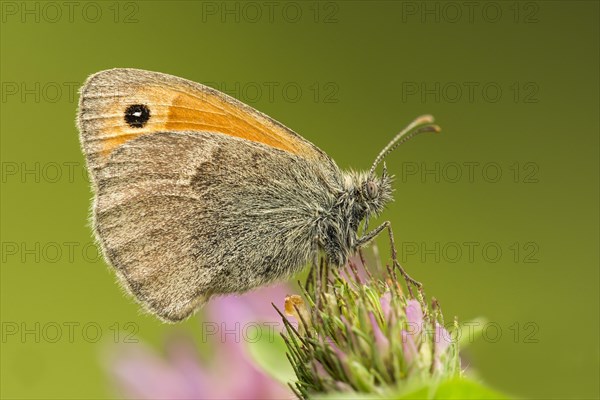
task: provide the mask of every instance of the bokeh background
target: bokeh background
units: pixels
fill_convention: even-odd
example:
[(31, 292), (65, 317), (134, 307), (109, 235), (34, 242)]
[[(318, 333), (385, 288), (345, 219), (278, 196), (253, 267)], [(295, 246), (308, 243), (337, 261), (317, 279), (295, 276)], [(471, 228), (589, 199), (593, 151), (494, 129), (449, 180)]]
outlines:
[(528, 398), (597, 398), (599, 394), (599, 251), (598, 247), (599, 95), (599, 3), (595, 1), (481, 2), (395, 1), (293, 2), (149, 1), (125, 2), (1, 2), (1, 156), (2, 160), (1, 227), (1, 393), (2, 398), (111, 398), (119, 395), (108, 376), (105, 355), (117, 344), (126, 346), (125, 333), (158, 350), (173, 331), (196, 338), (202, 333), (198, 317), (177, 326), (161, 324), (124, 296), (95, 248), (88, 224), (90, 192), (74, 123), (79, 87), (89, 74), (111, 67), (136, 67), (177, 75), (218, 88), (283, 122), (330, 154), (342, 168), (368, 169), (375, 155), (399, 129), (419, 114), (432, 113), (444, 130), (441, 135), (422, 136), (404, 145), (387, 159), (388, 169), (396, 175), (396, 199), (383, 216), (392, 221), (404, 265), (440, 301), (447, 319), (457, 315), (462, 322), (481, 317), (487, 319), (486, 331), (463, 351), (469, 371), (503, 393)]

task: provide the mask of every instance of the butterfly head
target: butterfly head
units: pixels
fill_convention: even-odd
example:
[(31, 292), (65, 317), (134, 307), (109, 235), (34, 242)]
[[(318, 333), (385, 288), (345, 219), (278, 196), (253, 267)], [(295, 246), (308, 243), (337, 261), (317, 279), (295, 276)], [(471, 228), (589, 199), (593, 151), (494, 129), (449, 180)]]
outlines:
[(376, 176), (372, 174), (360, 174), (356, 186), (357, 196), (356, 200), (360, 208), (363, 212), (366, 218), (371, 215), (379, 215), (383, 210), (386, 204), (393, 199), (392, 194), (392, 176), (388, 175), (387, 170), (384, 164), (383, 172), (381, 176)]
[(361, 222), (365, 219), (365, 224), (368, 224), (369, 218), (381, 214), (387, 203), (393, 199), (392, 194), (392, 176), (389, 176), (384, 165), (382, 176), (378, 176), (365, 172), (350, 171), (346, 173), (345, 180), (345, 187), (342, 195), (338, 199), (339, 215), (343, 216), (348, 222), (350, 230), (356, 232)]

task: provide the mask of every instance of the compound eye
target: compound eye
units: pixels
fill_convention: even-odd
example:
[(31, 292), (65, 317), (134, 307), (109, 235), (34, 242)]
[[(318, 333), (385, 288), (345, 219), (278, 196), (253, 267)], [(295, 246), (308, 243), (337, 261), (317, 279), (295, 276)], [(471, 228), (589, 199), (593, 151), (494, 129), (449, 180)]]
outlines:
[(378, 193), (378, 185), (373, 181), (368, 181), (366, 184), (366, 192), (367, 196), (369, 199), (373, 199), (377, 197)]

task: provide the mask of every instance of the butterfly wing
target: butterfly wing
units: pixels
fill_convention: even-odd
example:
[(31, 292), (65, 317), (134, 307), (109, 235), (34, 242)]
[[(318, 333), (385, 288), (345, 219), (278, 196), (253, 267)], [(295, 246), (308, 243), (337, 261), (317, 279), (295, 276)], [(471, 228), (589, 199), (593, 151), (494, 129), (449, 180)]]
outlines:
[(99, 72), (89, 77), (81, 90), (78, 122), (81, 134), (81, 143), (92, 168), (99, 168), (108, 160), (111, 153), (120, 146), (140, 136), (157, 132), (173, 132), (196, 131), (219, 133), (261, 143), (309, 159), (317, 159), (321, 162), (330, 162), (329, 156), (285, 126), (245, 104), (225, 94), (201, 84), (166, 74), (134, 69), (119, 68)]
[[(287, 276), (303, 266), (314, 250), (314, 227), (315, 211), (332, 201), (332, 192), (323, 189), (335, 186), (340, 174), (333, 162), (317, 148), (297, 135), (247, 106), (228, 112), (246, 119), (240, 126), (261, 126), (267, 133), (244, 138), (234, 119), (228, 122), (225, 111), (220, 112), (221, 123), (193, 120), (191, 116), (214, 116), (203, 103), (196, 103), (188, 112), (189, 116), (179, 130), (175, 129), (168, 113), (160, 105), (178, 96), (191, 96), (189, 88), (181, 87), (177, 95), (171, 93), (178, 84), (189, 85), (199, 91), (206, 90), (212, 106), (216, 100), (211, 96), (226, 97), (200, 85), (157, 74), (135, 71), (134, 78), (152, 76), (139, 89), (155, 95), (136, 93), (127, 83), (123, 70), (114, 70), (116, 81), (103, 77), (106, 83), (99, 85), (93, 76), (83, 89), (79, 119), (82, 143), (94, 181), (96, 193), (94, 208), (94, 227), (106, 258), (115, 269), (123, 284), (149, 311), (168, 321), (178, 321), (188, 316), (211, 296), (216, 294), (242, 292)], [(143, 104), (150, 110), (150, 117), (138, 132), (129, 126), (124, 114), (130, 106)], [(109, 84), (119, 93), (129, 93), (129, 101), (125, 95), (112, 96), (106, 90)], [(153, 117), (166, 119), (152, 128)], [(159, 93), (164, 80), (172, 81)], [(114, 117), (120, 106), (121, 118)], [(144, 117), (143, 111), (133, 117)]]

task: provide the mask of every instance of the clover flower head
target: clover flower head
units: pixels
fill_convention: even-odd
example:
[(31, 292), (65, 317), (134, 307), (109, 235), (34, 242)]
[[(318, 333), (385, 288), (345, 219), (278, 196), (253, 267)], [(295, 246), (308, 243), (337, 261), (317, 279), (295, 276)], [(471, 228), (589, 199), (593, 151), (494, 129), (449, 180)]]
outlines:
[(433, 300), (432, 305), (427, 307), (422, 289), (413, 295), (410, 281), (401, 284), (394, 271), (389, 268), (377, 278), (362, 264), (358, 265), (352, 261), (340, 270), (329, 267), (323, 262), (318, 266), (314, 266), (306, 285), (302, 288), (303, 296), (295, 295), (286, 297), (285, 314), (281, 313), (286, 329), (283, 335), (297, 380), (290, 386), (299, 398), (308, 398), (317, 393), (347, 392), (381, 394), (396, 393), (400, 390), (433, 381), (460, 376), (460, 366), (458, 358), (458, 344), (452, 340), (449, 332), (444, 326), (442, 313), (437, 301)]

